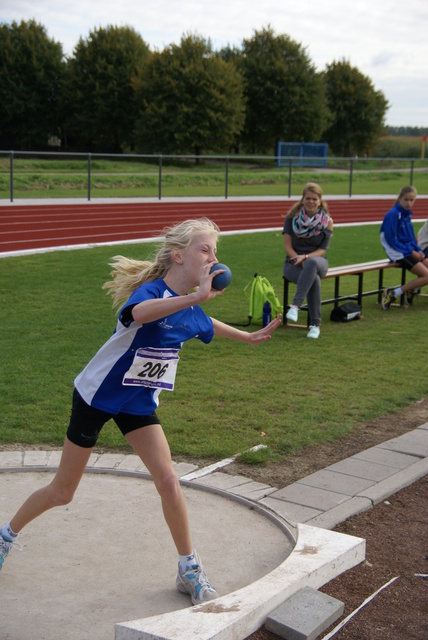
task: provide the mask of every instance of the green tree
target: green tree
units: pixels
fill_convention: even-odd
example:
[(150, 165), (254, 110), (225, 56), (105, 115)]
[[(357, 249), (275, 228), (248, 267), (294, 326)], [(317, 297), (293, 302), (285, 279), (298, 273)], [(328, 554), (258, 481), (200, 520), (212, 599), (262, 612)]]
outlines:
[[(242, 53), (239, 66), (243, 74), (246, 85), (247, 110), (243, 141), (248, 148), (253, 151), (277, 153), (277, 141), (319, 141), (328, 120), (325, 93), (322, 79), (310, 61), (304, 48), (286, 35), (276, 35), (269, 25), (260, 31), (255, 31), (253, 37), (243, 41)], [(221, 54), (236, 56), (234, 51)]]
[(0, 24), (0, 144), (2, 148), (30, 150), (47, 148), (49, 139), (60, 136), (60, 108), (61, 86), (65, 63), (61, 44), (54, 41), (48, 37), (44, 27), (33, 20), (26, 22), (6, 24)]
[(342, 60), (327, 65), (324, 76), (328, 106), (332, 114), (332, 122), (323, 135), (334, 153), (345, 157), (349, 156), (370, 154), (372, 149), (380, 137), (384, 133), (385, 117), (388, 107), (388, 103), (383, 93), (376, 90), (370, 78), (362, 74), (356, 67), (352, 67), (348, 61)]
[(223, 151), (232, 147), (243, 126), (245, 109), (242, 79), (234, 64), (226, 62), (213, 52), (211, 42), (196, 35), (188, 34), (182, 37), (180, 45), (172, 44), (161, 52), (156, 52), (137, 76), (134, 83), (137, 98), (141, 109), (136, 128), (139, 151), (155, 153), (192, 153), (199, 155), (204, 151)]
[(136, 114), (136, 107), (131, 79), (150, 57), (149, 47), (135, 30), (129, 27), (108, 26), (91, 31), (87, 39), (80, 38), (69, 61), (67, 90), (69, 106), (68, 134), (73, 146), (82, 150), (121, 153), (127, 146), (133, 148), (133, 131)]

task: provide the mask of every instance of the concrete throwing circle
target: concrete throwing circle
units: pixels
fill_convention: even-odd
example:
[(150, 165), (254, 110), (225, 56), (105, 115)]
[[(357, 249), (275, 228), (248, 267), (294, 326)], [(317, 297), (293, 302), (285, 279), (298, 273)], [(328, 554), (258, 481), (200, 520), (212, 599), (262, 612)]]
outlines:
[[(190, 598), (174, 590), (178, 557), (162, 513), (161, 502), (152, 481), (143, 478), (86, 472), (71, 504), (51, 510), (28, 525), (19, 537), (23, 552), (11, 551), (4, 564), (0, 577), (2, 583), (2, 636), (11, 640), (57, 640), (59, 632), (63, 640), (104, 640), (114, 637), (114, 626), (118, 621), (144, 618), (190, 607)], [(293, 546), (281, 529), (261, 513), (244, 505), (215, 494), (183, 486), (187, 503), (194, 546), (202, 558), (207, 575), (222, 597), (258, 580), (280, 565), (292, 553)], [(0, 473), (0, 517), (2, 522), (8, 520), (30, 493), (48, 483), (53, 476), (49, 471), (5, 472)]]

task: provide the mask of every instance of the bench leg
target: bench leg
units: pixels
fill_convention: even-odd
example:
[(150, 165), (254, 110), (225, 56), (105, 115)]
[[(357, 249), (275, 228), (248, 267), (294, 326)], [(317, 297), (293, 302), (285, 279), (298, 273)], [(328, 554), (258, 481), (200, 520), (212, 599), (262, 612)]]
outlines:
[(379, 270), (378, 289), (378, 304), (380, 304), (382, 300), (383, 288), (384, 290), (383, 283), (383, 269), (381, 269)]
[(338, 303), (340, 284), (340, 278), (338, 275), (335, 279), (334, 292), (335, 290), (334, 296), (335, 300), (334, 301), (334, 308), (337, 308), (339, 303)]
[(363, 287), (363, 274), (362, 271), (359, 275), (358, 273), (358, 304), (362, 307)]
[[(406, 269), (404, 268), (402, 268), (401, 281), (401, 286), (403, 286), (405, 284), (406, 280)], [(405, 294), (402, 294), (400, 298), (400, 304), (403, 306), (405, 304), (406, 300)]]
[(289, 285), (289, 281), (285, 278), (283, 278), (284, 282), (283, 297), (283, 325), (287, 325), (287, 320), (286, 315), (288, 308)]

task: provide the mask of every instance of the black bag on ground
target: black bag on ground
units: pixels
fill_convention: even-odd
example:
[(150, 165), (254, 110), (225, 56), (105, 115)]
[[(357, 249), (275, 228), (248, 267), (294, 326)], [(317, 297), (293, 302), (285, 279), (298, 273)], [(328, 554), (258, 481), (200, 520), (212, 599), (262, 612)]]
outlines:
[(352, 302), (349, 302), (344, 304), (333, 309), (330, 315), (330, 320), (337, 322), (348, 322), (353, 320), (357, 320), (361, 318), (361, 313), (362, 309), (360, 305)]

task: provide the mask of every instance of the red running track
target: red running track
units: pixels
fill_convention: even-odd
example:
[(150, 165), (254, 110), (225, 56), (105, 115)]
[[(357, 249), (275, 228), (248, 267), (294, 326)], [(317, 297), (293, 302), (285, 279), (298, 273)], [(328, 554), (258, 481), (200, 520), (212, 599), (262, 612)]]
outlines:
[[(128, 241), (157, 237), (163, 228), (189, 218), (207, 216), (217, 223), (222, 231), (253, 230), (282, 227), (285, 214), (295, 200), (220, 201), (151, 202), (99, 204), (91, 202), (80, 204), (68, 204), (28, 205), (10, 205), (0, 206), (0, 253), (63, 246)], [(357, 199), (328, 199), (329, 208), (335, 223), (359, 223), (380, 221), (394, 203), (395, 198)], [(428, 216), (426, 199), (418, 199), (414, 206), (413, 220), (425, 220)]]

